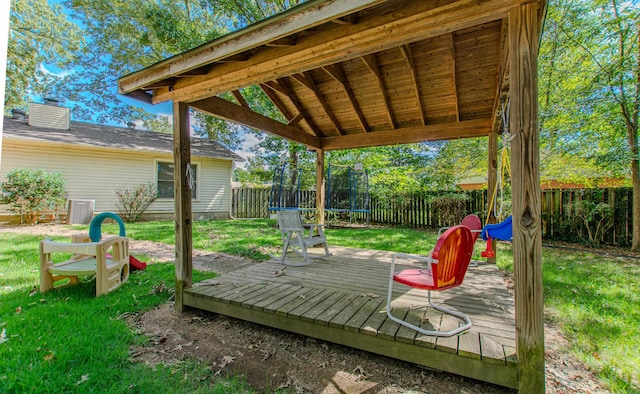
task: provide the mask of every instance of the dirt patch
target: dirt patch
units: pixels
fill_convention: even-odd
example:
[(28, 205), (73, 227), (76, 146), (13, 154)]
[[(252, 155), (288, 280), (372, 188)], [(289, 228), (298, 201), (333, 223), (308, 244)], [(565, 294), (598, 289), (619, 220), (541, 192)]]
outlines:
[[(509, 393), (511, 390), (455, 375), (425, 369), (415, 365), (330, 343), (202, 311), (191, 310), (181, 314), (176, 313), (171, 302), (144, 314), (129, 316), (127, 321), (134, 329), (150, 338), (148, 344), (131, 348), (132, 360), (153, 365), (159, 363), (174, 363), (186, 360), (197, 360), (209, 366), (213, 376), (243, 374), (251, 386), (258, 390), (270, 391), (281, 389), (304, 393)], [(547, 393), (608, 393), (598, 382), (596, 377), (569, 352), (567, 341), (551, 323), (545, 325), (545, 349)], [(255, 263), (245, 259), (217, 253), (194, 251), (194, 269), (215, 271), (222, 273)], [(147, 254), (151, 262), (170, 261), (174, 258), (173, 246), (145, 241), (132, 241), (132, 254)], [(56, 235), (69, 236), (78, 231), (66, 229), (63, 225), (43, 225), (0, 228), (0, 232), (17, 232), (50, 236)], [(505, 278), (508, 286), (511, 278)]]

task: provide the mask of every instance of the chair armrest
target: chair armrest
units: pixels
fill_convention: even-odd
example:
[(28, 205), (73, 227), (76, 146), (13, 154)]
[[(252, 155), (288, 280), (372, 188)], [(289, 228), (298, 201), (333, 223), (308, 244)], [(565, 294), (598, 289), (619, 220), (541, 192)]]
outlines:
[(314, 224), (310, 223), (312, 224), (303, 224), (303, 226), (307, 231), (307, 238), (311, 238), (315, 236), (315, 230), (317, 231), (319, 236), (324, 236), (324, 230), (323, 232), (324, 225), (322, 224)]
[(447, 227), (443, 227), (439, 228), (437, 236), (438, 240), (439, 239), (443, 232), (452, 227), (453, 226), (449, 226)]
[(302, 225), (306, 228), (315, 228), (313, 227), (319, 228), (323, 228), (327, 225), (323, 224), (304, 224)]

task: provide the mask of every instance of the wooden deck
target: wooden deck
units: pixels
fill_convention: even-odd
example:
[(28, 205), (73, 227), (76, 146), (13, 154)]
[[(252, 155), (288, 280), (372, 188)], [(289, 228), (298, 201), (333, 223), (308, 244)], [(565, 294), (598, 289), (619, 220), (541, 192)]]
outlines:
[[(358, 249), (331, 247), (332, 257), (317, 260), (305, 267), (288, 267), (273, 261), (261, 263), (223, 275), (185, 290), (183, 297), (185, 305), (237, 318), (410, 362), (427, 367), (513, 388), (518, 386), (516, 364), (514, 302), (504, 284), (502, 276), (494, 265), (482, 263), (469, 269), (462, 286), (433, 296), (434, 302), (443, 304), (468, 314), (473, 322), (471, 330), (463, 335), (450, 338), (440, 338), (425, 336), (392, 322), (386, 315), (386, 299), (391, 253)], [(457, 320), (426, 307), (426, 292), (395, 284), (392, 307), (395, 315), (430, 328), (439, 327), (447, 329), (458, 324)]]

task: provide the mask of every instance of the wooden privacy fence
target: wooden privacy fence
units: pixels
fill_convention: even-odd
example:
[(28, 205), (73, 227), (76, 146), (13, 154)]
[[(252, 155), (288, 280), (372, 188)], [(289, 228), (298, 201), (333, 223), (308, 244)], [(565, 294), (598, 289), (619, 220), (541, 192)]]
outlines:
[[(604, 203), (612, 208), (609, 227), (599, 235), (597, 242), (610, 245), (627, 246), (631, 244), (632, 232), (632, 188), (612, 188), (610, 189), (558, 189), (542, 191), (542, 230), (543, 238), (549, 240), (578, 241), (587, 241), (587, 230), (581, 216), (576, 213), (576, 201), (594, 203)], [(396, 195), (389, 197), (379, 197), (372, 195), (370, 206), (370, 222), (377, 224), (399, 225), (420, 228), (436, 228), (452, 224), (444, 221), (433, 205), (433, 198), (447, 194), (434, 192)], [(233, 190), (233, 199), (232, 216), (238, 218), (268, 218), (270, 213), (268, 209), (270, 188), (238, 188)], [(485, 222), (488, 194), (484, 191), (457, 192), (466, 196), (464, 212), (459, 214), (477, 213)], [(315, 201), (315, 191), (301, 191), (301, 201)], [(594, 228), (602, 218), (597, 213), (590, 216), (590, 226)]]

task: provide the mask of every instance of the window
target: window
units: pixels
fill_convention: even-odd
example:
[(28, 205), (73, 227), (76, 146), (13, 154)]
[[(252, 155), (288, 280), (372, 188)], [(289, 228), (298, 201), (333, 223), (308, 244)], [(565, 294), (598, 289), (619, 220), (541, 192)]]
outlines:
[[(157, 162), (157, 184), (158, 198), (173, 199), (174, 197), (174, 164), (169, 162)], [(192, 195), (192, 199), (197, 199), (197, 174), (198, 166), (192, 163), (190, 167), (194, 170), (191, 173)]]

